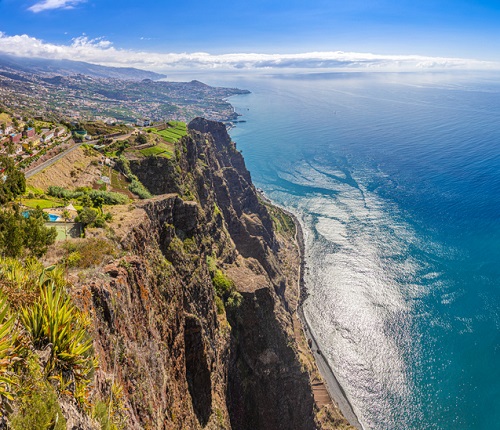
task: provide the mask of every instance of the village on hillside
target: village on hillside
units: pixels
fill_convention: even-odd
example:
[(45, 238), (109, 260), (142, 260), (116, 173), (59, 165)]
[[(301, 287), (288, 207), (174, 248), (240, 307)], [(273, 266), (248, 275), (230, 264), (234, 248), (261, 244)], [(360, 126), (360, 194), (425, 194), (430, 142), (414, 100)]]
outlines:
[(24, 118), (20, 115), (11, 115), (3, 111), (0, 115), (0, 154), (14, 157), (17, 163), (22, 163), (20, 167), (25, 167), (30, 164), (29, 162), (48, 152), (51, 149), (61, 144), (66, 142), (72, 137), (72, 133), (63, 125), (41, 120), (30, 119)]

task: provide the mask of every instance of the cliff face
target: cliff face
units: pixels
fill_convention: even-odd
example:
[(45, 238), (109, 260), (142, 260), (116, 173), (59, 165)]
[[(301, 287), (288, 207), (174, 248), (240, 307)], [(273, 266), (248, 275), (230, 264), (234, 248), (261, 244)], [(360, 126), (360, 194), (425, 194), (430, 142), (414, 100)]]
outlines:
[[(235, 148), (222, 124), (196, 119), (189, 124), (189, 135), (182, 139), (176, 150), (176, 159), (152, 158), (131, 161), (131, 168), (147, 188), (157, 196), (117, 216), (117, 221), (127, 225), (116, 232), (123, 255), (108, 263), (101, 272), (81, 284), (78, 296), (81, 305), (91, 310), (94, 316), (95, 347), (100, 361), (100, 370), (96, 373), (97, 391), (105, 398), (112, 395), (112, 387), (118, 383), (123, 389), (119, 394), (128, 428), (181, 429), (217, 428), (250, 429), (313, 429), (318, 427), (309, 376), (301, 363), (293, 334), (292, 313), (297, 295), (297, 265), (290, 264), (297, 259), (297, 250), (289, 239), (275, 233), (271, 216), (259, 200), (241, 155)], [(220, 273), (232, 282), (243, 299), (234, 303), (217, 296), (214, 286), (214, 273)]]

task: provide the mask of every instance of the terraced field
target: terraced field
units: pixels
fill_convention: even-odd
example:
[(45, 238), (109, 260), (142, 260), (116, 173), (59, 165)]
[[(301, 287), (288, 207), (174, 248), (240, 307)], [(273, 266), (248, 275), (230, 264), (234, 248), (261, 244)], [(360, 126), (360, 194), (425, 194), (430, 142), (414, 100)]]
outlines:
[(181, 139), (181, 138), (187, 134), (187, 127), (186, 123), (179, 121), (171, 121), (168, 123), (168, 127), (162, 130), (158, 130), (157, 128), (150, 128), (147, 130), (162, 137), (168, 142), (175, 143)]
[(168, 144), (164, 143), (160, 143), (156, 145), (155, 146), (146, 148), (139, 151), (142, 155), (146, 156), (158, 156), (167, 158), (171, 158), (173, 154), (173, 148)]

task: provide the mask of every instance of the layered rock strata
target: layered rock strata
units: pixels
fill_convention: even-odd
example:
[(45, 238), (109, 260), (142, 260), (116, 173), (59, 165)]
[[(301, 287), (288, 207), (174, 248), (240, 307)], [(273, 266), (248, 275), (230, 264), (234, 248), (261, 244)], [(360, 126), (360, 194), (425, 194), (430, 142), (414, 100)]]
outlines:
[[(113, 383), (122, 387), (120, 396), (128, 429), (172, 429), (298, 429), (333, 428), (333, 422), (319, 419), (312, 392), (310, 374), (297, 345), (293, 316), (298, 300), (298, 249), (293, 239), (293, 232), (276, 233), (273, 218), (259, 199), (243, 160), (227, 133), (224, 125), (199, 118), (189, 123), (189, 134), (177, 144), (174, 159), (152, 157), (130, 161), (132, 171), (156, 197), (136, 204), (126, 212), (115, 216), (115, 222), (123, 226), (115, 231), (121, 254), (87, 279), (81, 280), (75, 295), (80, 305), (90, 310), (94, 323), (95, 349), (100, 361), (100, 368), (96, 373), (96, 389), (103, 397), (112, 396)], [(233, 283), (242, 300), (232, 303), (217, 296), (213, 281), (215, 271)], [(339, 429), (348, 425), (342, 420)]]

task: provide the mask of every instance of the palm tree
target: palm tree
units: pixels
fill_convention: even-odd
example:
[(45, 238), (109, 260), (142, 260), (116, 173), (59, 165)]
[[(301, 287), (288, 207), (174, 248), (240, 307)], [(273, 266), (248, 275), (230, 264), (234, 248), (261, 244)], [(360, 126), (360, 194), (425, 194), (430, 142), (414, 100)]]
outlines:
[(70, 212), (66, 209), (64, 209), (62, 213), (62, 217), (64, 218), (65, 224), (65, 235), (67, 241), (67, 223), (69, 220), (71, 216)]

